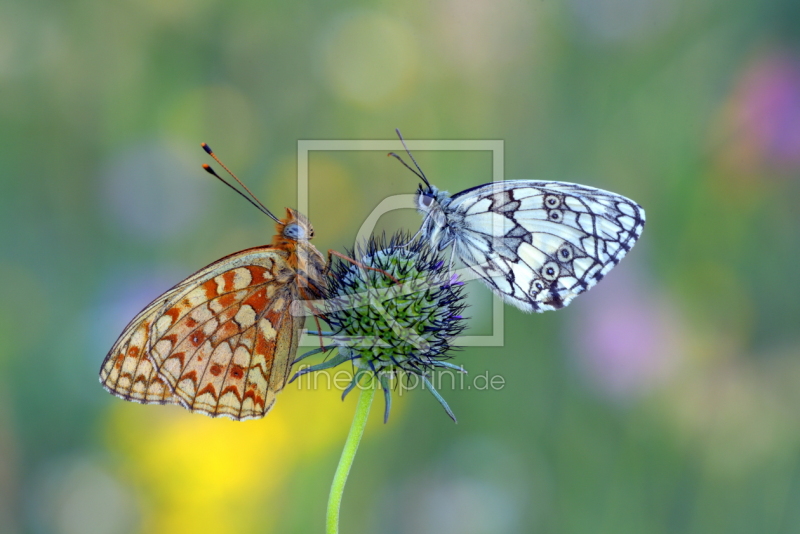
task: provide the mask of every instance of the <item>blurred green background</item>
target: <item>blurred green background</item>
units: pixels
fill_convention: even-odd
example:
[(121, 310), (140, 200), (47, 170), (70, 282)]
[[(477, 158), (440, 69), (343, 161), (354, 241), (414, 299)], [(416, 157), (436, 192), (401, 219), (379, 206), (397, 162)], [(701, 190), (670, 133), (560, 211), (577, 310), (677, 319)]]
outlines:
[[(800, 208), (800, 5), (794, 0), (519, 0), (345, 3), (191, 0), (0, 0), (0, 280), (0, 533), (104, 534), (210, 532), (222, 534), (322, 532), (328, 488), (354, 407), (355, 395), (341, 404), (338, 391), (288, 389), (265, 420), (243, 423), (210, 419), (178, 408), (129, 404), (104, 393), (96, 378), (103, 356), (131, 317), (154, 297), (194, 271), (230, 252), (270, 242), (271, 222), (201, 171), (204, 140), (277, 212), (295, 204), (298, 139), (393, 139), (396, 126), (410, 139), (499, 139), (505, 142), (505, 178), (575, 181), (621, 193), (644, 205), (649, 222), (637, 247), (601, 284), (564, 310), (533, 316), (505, 307), (505, 347), (465, 349), (455, 359), (474, 375), (504, 376), (502, 390), (442, 390), (460, 420), (454, 425), (427, 392), (412, 392), (399, 399), (387, 426), (377, 404), (344, 495), (342, 533), (791, 533), (800, 531)], [(309, 161), (311, 216), (320, 250), (352, 246), (356, 230), (381, 199), (417, 188), (411, 173), (379, 152), (314, 152)], [(415, 155), (435, 185), (454, 192), (491, 180), (491, 153), (419, 152)], [(470, 289), (472, 333), (487, 333), (489, 290), (478, 284)], [(380, 229), (417, 228), (421, 218), (411, 211), (382, 218)]]

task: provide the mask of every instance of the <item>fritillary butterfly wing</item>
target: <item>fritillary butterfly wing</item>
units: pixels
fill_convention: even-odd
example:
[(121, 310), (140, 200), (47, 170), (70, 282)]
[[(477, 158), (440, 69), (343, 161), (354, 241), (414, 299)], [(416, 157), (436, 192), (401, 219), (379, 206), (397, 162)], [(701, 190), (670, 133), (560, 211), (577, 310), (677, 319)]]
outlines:
[(161, 301), (157, 301), (136, 317), (128, 326), (109, 352), (102, 365), (100, 375), (101, 382), (106, 390), (122, 399), (143, 404), (181, 404), (180, 399), (174, 396), (171, 390), (158, 374), (147, 355), (148, 332), (153, 318), (157, 315), (157, 310), (161, 305)]
[(289, 304), (295, 295), (292, 289), (293, 272), (281, 250), (261, 249), (224, 262), (225, 268), (212, 270), (190, 289), (171, 301), (149, 332), (150, 356), (163, 378), (189, 409), (214, 416), (224, 415), (237, 419), (260, 417), (271, 407), (276, 393), (283, 387), (296, 343), (278, 343), (286, 339), (298, 339), (302, 321), (296, 321), (289, 313)]
[(313, 236), (313, 229), (305, 217), (292, 210), (287, 210), (287, 218), (278, 223), (278, 230), (271, 247), (259, 247), (239, 252), (211, 264), (158, 298), (133, 320), (109, 352), (101, 369), (101, 382), (109, 392), (124, 399), (143, 403), (180, 404), (191, 411), (240, 420), (263, 417), (274, 404), (275, 396), (286, 384), (305, 318), (290, 313), (292, 301), (318, 296), (318, 289), (323, 283), (324, 257), (308, 241), (307, 236)]

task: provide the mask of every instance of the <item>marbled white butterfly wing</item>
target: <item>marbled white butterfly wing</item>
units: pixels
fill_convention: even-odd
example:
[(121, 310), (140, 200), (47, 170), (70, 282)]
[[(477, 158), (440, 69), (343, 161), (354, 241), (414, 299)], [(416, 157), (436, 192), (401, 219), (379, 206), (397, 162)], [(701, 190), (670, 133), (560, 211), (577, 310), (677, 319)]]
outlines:
[(496, 294), (523, 310), (539, 312), (558, 309), (568, 305), (574, 297), (591, 288), (622, 259), (641, 235), (645, 222), (644, 210), (636, 203), (620, 195), (594, 188), (570, 183), (522, 180), (491, 183), (458, 193), (443, 208), (452, 231), (454, 252), (462, 262), (478, 274)]
[(469, 189), (452, 196), (431, 184), (407, 147), (400, 132), (395, 130), (414, 165), (414, 169), (395, 153), (389, 153), (425, 183), (419, 187), (416, 198), (417, 209), (425, 217), (417, 236), (440, 250), (452, 245), (454, 255), (480, 276), (495, 293), (523, 310), (541, 312), (565, 307), (578, 295), (592, 287), (623, 258), (640, 236), (645, 222), (644, 210), (633, 201), (615, 193), (573, 183), (526, 180), (495, 182)]

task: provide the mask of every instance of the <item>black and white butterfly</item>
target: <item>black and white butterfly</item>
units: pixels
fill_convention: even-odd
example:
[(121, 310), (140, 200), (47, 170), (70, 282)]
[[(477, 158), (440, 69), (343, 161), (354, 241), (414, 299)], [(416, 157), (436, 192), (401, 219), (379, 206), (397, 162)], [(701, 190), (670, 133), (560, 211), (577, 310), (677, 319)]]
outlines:
[(453, 255), (478, 275), (499, 297), (525, 311), (540, 312), (564, 308), (578, 295), (593, 287), (624, 257), (641, 235), (646, 220), (643, 208), (631, 200), (618, 194), (582, 185), (563, 182), (523, 180), (494, 182), (462, 191), (452, 196), (432, 186), (406, 146), (416, 170), (407, 165), (397, 154), (391, 153), (422, 180), (416, 195), (416, 207), (425, 218), (416, 236), (440, 251), (452, 246), (451, 266)]

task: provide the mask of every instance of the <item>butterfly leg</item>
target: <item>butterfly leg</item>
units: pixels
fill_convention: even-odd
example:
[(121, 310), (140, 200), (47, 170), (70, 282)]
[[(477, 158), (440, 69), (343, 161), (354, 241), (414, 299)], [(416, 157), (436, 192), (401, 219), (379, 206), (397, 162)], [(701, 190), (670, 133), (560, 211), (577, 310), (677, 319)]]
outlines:
[(323, 338), (321, 333), (322, 331), (318, 316), (319, 311), (313, 308), (309, 301), (303, 300), (304, 305), (308, 308), (314, 318), (316, 324), (317, 330), (317, 334), (319, 338), (320, 347), (324, 348)]
[(394, 248), (406, 248), (410, 246), (420, 235), (422, 233), (423, 227), (421, 226), (419, 230), (410, 238), (406, 244), (398, 246)]
[(324, 348), (323, 338), (321, 332), (321, 326), (318, 317), (315, 313), (314, 318), (317, 328), (318, 337), (320, 345), (320, 348)]
[(370, 267), (338, 252), (329, 248), (328, 253), (327, 271), (330, 275), (331, 257), (334, 256), (349, 262), (358, 267), (363, 269), (372, 270), (380, 273), (391, 279), (394, 282), (399, 285), (402, 283), (399, 280), (389, 273), (381, 269)]

